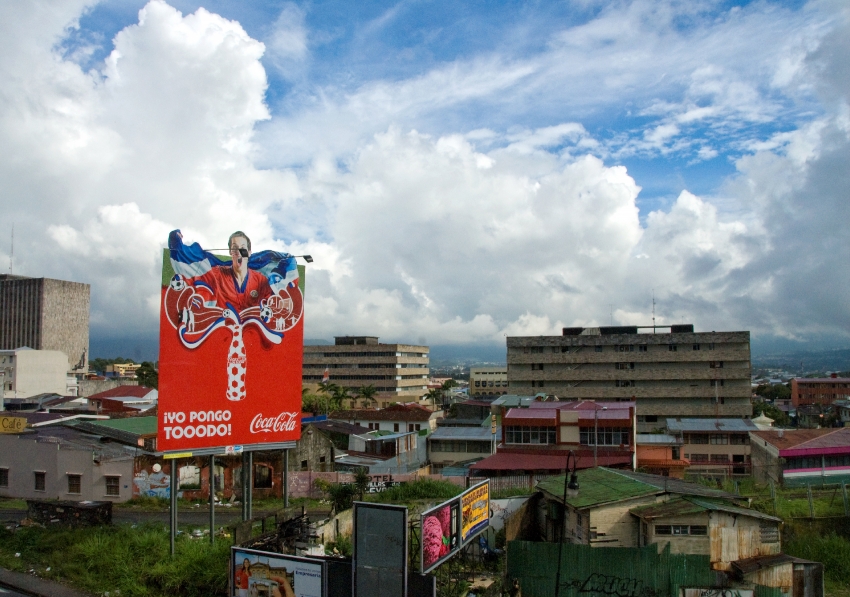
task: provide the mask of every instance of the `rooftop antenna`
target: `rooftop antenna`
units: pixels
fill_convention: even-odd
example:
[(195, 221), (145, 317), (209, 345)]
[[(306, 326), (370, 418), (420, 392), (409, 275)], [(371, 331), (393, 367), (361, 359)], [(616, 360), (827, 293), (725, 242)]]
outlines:
[(655, 311), (655, 307), (654, 288), (652, 291), (652, 314), (653, 330), (653, 334), (656, 333), (656, 324)]

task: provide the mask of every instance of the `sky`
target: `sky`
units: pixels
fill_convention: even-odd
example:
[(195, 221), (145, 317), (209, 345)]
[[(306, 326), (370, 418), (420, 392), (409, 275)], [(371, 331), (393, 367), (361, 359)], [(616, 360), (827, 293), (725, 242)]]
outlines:
[(470, 2), (233, 1), (35, 0), (0, 5), (0, 271), (91, 283), (91, 355), (155, 358), (162, 249), (171, 229), (208, 248), (221, 248), (235, 229), (247, 231), (254, 247), (314, 256), (306, 275), (305, 337), (329, 339), (337, 335), (378, 335), (382, 340), (452, 346), (504, 346), (505, 336), (559, 334), (563, 326), (652, 325), (653, 307), (657, 324), (693, 323), (697, 331), (750, 330), (755, 341), (850, 345), (850, 7), (845, 1), (777, 2), (676, 1)]

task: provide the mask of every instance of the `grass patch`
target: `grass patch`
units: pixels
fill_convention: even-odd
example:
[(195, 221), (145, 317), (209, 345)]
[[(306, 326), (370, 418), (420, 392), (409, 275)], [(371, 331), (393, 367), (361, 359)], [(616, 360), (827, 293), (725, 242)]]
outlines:
[(831, 585), (832, 589), (828, 594), (842, 594), (850, 595), (850, 540), (832, 533), (824, 536), (814, 532), (807, 532), (803, 533), (796, 533), (784, 542), (783, 550), (786, 554), (813, 561), (820, 562), (824, 565), (825, 584)]
[(27, 500), (15, 498), (0, 498), (0, 509), (9, 510), (27, 510), (28, 508), (26, 501)]
[(465, 489), (448, 481), (437, 481), (429, 479), (419, 479), (389, 488), (382, 492), (369, 495), (369, 500), (384, 503), (394, 502), (403, 503), (423, 499), (430, 499), (447, 500), (460, 494)]
[(43, 578), (66, 581), (80, 589), (97, 594), (119, 590), (123, 597), (225, 596), (227, 587), (227, 566), (230, 544), (222, 540), (212, 546), (205, 540), (193, 540), (185, 535), (178, 536), (175, 558), (170, 557), (169, 532), (158, 525), (133, 529), (127, 525), (78, 529), (29, 527), (11, 531), (0, 529), (0, 566), (19, 571), (34, 569)]

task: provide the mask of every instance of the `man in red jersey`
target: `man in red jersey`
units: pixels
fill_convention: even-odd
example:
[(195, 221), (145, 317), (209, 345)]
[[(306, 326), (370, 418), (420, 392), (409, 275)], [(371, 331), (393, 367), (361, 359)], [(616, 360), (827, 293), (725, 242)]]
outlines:
[(262, 273), (249, 269), (248, 263), (251, 252), (251, 241), (243, 231), (237, 231), (230, 235), (228, 245), (232, 262), (231, 266), (220, 266), (214, 267), (204, 274), (193, 278), (194, 290), (203, 297), (206, 302), (213, 302), (221, 308), (228, 308), (229, 304), (238, 314), (250, 307), (258, 306), (262, 300), (271, 296), (272, 292), (267, 279)]

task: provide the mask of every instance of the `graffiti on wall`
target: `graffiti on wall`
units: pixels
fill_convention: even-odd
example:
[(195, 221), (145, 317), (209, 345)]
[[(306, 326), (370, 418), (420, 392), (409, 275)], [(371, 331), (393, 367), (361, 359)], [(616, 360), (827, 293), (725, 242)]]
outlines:
[(370, 475), (369, 478), (370, 479), (367, 488), (367, 493), (379, 493), (385, 491), (389, 488), (402, 485), (402, 482), (396, 481), (393, 479), (392, 475)]
[(641, 580), (630, 578), (624, 578), (595, 573), (583, 580), (565, 581), (561, 586), (566, 588), (571, 587), (576, 588), (579, 593), (590, 593), (615, 597), (656, 597), (658, 593), (654, 588), (648, 586)]
[(753, 597), (754, 590), (731, 588), (682, 588), (682, 597)]
[[(162, 471), (160, 465), (156, 464), (149, 471), (144, 469), (135, 473), (133, 481), (133, 497), (147, 497), (170, 498), (170, 476)], [(178, 497), (182, 497), (182, 492), (178, 491)]]

